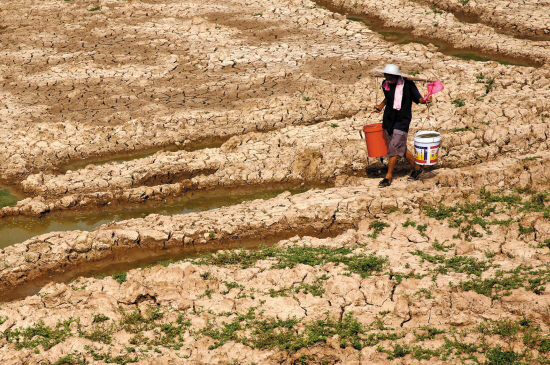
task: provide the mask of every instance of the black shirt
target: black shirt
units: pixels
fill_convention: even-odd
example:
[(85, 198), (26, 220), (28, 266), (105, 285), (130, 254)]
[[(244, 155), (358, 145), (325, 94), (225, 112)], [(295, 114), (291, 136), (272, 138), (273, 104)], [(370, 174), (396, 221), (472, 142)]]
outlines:
[(403, 96), (400, 110), (393, 109), (395, 91), (397, 84), (388, 84), (390, 88), (389, 92), (383, 89), (386, 100), (386, 104), (383, 116), (383, 128), (387, 131), (389, 135), (393, 135), (393, 130), (396, 129), (401, 131), (408, 132), (412, 117), (412, 102), (419, 103), (419, 99), (422, 97), (414, 82), (406, 79), (403, 89)]

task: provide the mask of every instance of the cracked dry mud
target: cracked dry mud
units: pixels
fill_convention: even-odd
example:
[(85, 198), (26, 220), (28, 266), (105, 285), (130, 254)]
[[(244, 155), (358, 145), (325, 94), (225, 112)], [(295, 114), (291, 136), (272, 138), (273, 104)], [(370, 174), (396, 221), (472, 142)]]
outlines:
[[(0, 317), (0, 357), (2, 364), (342, 364), (429, 363), (542, 364), (550, 362), (550, 275), (548, 270), (550, 249), (550, 130), (549, 3), (540, 1), (333, 1), (327, 7), (379, 19), (387, 29), (406, 29), (413, 37), (445, 43), (449, 49), (471, 49), (488, 56), (504, 56), (536, 67), (469, 61), (444, 55), (434, 45), (392, 43), (363, 25), (304, 0), (266, 1), (26, 1), (0, 4), (1, 82), (0, 168), (3, 183), (26, 195), (16, 206), (0, 208), (0, 222), (131, 209), (203, 192), (269, 187), (327, 186), (291, 196), (288, 191), (268, 200), (261, 199), (203, 212), (167, 216), (152, 214), (142, 218), (108, 223), (91, 231), (50, 232), (0, 250)], [(443, 135), (439, 164), (412, 183), (399, 174), (390, 187), (380, 191), (375, 171), (385, 169), (380, 161), (367, 158), (361, 126), (378, 121), (366, 109), (381, 100), (380, 81), (372, 70), (396, 62), (406, 71), (428, 80), (440, 79), (446, 87), (429, 110), (415, 105), (409, 143), (416, 130), (434, 129)], [(143, 266), (145, 256), (148, 263), (207, 250), (222, 250), (212, 254)], [(232, 252), (229, 247), (256, 247), (262, 242), (276, 245)], [(92, 274), (122, 269), (108, 277)], [(86, 168), (65, 169), (91, 162)], [(424, 94), (426, 83), (417, 83)], [(408, 167), (400, 162), (400, 174)]]

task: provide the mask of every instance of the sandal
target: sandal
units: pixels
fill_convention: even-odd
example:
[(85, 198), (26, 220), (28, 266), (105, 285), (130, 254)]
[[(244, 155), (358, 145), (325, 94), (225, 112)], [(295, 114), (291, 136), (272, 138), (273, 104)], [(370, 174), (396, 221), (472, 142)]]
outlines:
[(387, 187), (391, 185), (392, 179), (390, 179), (384, 178), (379, 184), (379, 186), (380, 188)]
[(408, 178), (409, 181), (416, 180), (418, 180), (419, 177), (422, 173), (423, 172), (422, 169), (417, 169), (419, 170), (412, 170)]

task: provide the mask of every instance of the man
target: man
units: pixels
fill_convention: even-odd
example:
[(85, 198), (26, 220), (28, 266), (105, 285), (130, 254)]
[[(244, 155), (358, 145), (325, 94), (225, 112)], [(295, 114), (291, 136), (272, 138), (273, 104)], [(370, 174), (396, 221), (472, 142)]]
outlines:
[(382, 126), (384, 131), (384, 135), (388, 148), (388, 171), (384, 179), (379, 183), (379, 187), (386, 187), (391, 185), (394, 170), (398, 156), (402, 156), (406, 158), (412, 166), (412, 170), (409, 176), (408, 180), (417, 180), (421, 172), (420, 166), (416, 164), (414, 156), (407, 148), (407, 140), (409, 128), (412, 117), (412, 102), (424, 104), (431, 102), (432, 99), (430, 95), (425, 102), (413, 81), (406, 79), (406, 75), (399, 72), (399, 67), (392, 64), (387, 64), (383, 70), (376, 69), (375, 71), (383, 73), (385, 78), (382, 86), (385, 97), (383, 101), (374, 107), (374, 112), (380, 113), (385, 106)]

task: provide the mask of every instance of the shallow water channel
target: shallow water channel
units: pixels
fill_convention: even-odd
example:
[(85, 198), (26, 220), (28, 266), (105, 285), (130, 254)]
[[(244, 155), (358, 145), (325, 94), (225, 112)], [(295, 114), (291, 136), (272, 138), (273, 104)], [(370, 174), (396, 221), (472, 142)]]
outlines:
[(135, 218), (141, 218), (151, 214), (170, 215), (204, 211), (239, 204), (245, 201), (259, 199), (270, 199), (286, 191), (295, 194), (304, 192), (317, 186), (309, 186), (301, 188), (285, 189), (278, 187), (264, 187), (252, 189), (237, 189), (231, 190), (227, 189), (210, 192), (195, 192), (190, 195), (167, 202), (159, 202), (154, 205), (118, 211), (97, 213), (75, 216), (48, 216), (41, 218), (10, 218), (0, 225), (0, 249), (26, 240), (35, 236), (51, 232), (79, 230), (84, 231), (90, 231), (97, 227), (110, 222), (115, 222)]
[(144, 268), (197, 257), (207, 253), (214, 253), (220, 250), (238, 249), (258, 249), (262, 246), (270, 247), (282, 239), (289, 238), (291, 235), (283, 235), (266, 239), (242, 240), (235, 242), (226, 242), (217, 245), (211, 244), (196, 246), (182, 250), (179, 248), (164, 250), (160, 252), (145, 251), (136, 249), (115, 256), (119, 257), (111, 261), (102, 260), (98, 262), (89, 262), (84, 266), (72, 267), (64, 269), (58, 272), (54, 272), (50, 276), (31, 281), (21, 286), (0, 293), (0, 302), (7, 302), (24, 298), (36, 294), (46, 285), (50, 282), (59, 282), (68, 283), (80, 277), (91, 278), (89, 277), (102, 278), (126, 271), (138, 268)]
[(223, 137), (208, 138), (201, 141), (179, 146), (177, 145), (173, 145), (151, 148), (142, 150), (117, 153), (106, 156), (72, 160), (73, 161), (58, 166), (59, 172), (64, 173), (70, 170), (73, 171), (82, 169), (89, 165), (101, 165), (116, 162), (114, 163), (125, 162), (145, 158), (151, 156), (160, 151), (173, 152), (183, 150), (189, 152), (210, 148), (218, 148), (231, 137), (227, 136), (222, 138)]
[(345, 15), (348, 20), (360, 22), (389, 41), (399, 44), (418, 43), (426, 45), (432, 44), (438, 48), (438, 51), (446, 55), (464, 59), (483, 62), (490, 61), (495, 61), (501, 64), (530, 67), (540, 67), (543, 65), (529, 58), (509, 57), (498, 54), (489, 54), (471, 49), (456, 49), (453, 45), (438, 39), (434, 39), (427, 37), (422, 37), (411, 34), (407, 29), (393, 28), (389, 28), (385, 26), (383, 21), (377, 18), (363, 14), (354, 13), (347, 10), (334, 4), (328, 0), (313, 0), (317, 5), (337, 14)]

